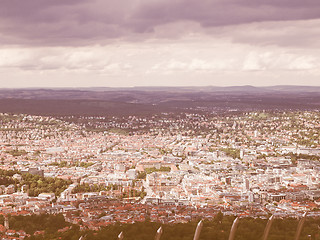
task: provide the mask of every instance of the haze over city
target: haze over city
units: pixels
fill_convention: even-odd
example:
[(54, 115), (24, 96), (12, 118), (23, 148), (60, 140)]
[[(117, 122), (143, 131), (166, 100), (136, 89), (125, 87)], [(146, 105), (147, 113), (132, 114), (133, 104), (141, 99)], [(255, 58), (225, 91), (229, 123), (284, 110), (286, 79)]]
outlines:
[(264, 0), (259, 1), (247, 0), (202, 0), (134, 0), (130, 1), (90, 0), (43, 1), (39, 0), (24, 1), (12, 0), (2, 0), (0, 6), (0, 87), (5, 88), (36, 87), (94, 87), (167, 86), (211, 86), (252, 85), (256, 86), (285, 85), (304, 85), (319, 86), (320, 66), (320, 5), (318, 0), (301, 1), (297, 0), (284, 1)]

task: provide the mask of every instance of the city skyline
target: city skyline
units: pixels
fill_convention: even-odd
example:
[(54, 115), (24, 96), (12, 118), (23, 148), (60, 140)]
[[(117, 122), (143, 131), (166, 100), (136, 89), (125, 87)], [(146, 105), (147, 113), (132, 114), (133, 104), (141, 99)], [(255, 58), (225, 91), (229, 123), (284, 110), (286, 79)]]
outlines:
[(320, 22), (320, 3), (314, 0), (304, 1), (255, 1), (249, 0), (233, 1), (203, 1), (187, 0), (165, 1), (119, 1), (115, 2), (98, 0), (92, 1), (84, 0), (78, 1), (70, 0), (61, 2), (33, 0), (26, 2), (4, 0), (1, 4), (0, 13), (0, 87), (5, 88), (36, 87), (118, 87), (145, 86), (238, 86), (247, 85), (260, 86), (283, 85), (303, 85), (320, 86), (320, 52), (319, 48)]

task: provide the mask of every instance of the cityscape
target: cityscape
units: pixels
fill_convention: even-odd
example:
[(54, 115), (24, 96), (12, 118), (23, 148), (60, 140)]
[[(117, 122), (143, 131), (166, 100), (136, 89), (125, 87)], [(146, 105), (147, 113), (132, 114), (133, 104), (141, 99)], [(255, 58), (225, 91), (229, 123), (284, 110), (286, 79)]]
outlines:
[[(0, 199), (2, 216), (23, 216), (37, 214), (62, 214), (66, 222), (79, 225), (81, 229), (97, 230), (116, 223), (130, 224), (148, 221), (165, 224), (184, 223), (200, 219), (213, 220), (220, 212), (224, 215), (267, 219), (271, 215), (280, 218), (299, 218), (307, 211), (309, 217), (319, 218), (320, 214), (320, 192), (319, 188), (320, 166), (320, 113), (315, 111), (283, 112), (279, 111), (271, 112), (262, 111), (219, 114), (162, 114), (150, 116), (106, 117), (71, 117), (65, 116), (55, 117), (20, 114), (1, 114), (0, 144), (1, 148), (1, 192)], [(29, 235), (22, 231), (15, 231), (8, 226), (2, 234), (18, 234), (22, 240)], [(44, 234), (44, 230), (33, 233)]]
[(0, 0), (0, 240), (263, 240), (320, 240), (320, 0), (62, 0)]

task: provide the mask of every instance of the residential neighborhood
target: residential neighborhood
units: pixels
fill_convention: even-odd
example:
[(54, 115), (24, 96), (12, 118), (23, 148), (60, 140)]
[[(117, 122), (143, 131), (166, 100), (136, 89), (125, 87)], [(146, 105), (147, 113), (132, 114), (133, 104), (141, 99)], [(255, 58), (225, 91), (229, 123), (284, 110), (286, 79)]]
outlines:
[[(121, 118), (82, 117), (78, 122), (62, 117), (0, 114), (0, 157), (1, 161), (0, 192), (0, 214), (4, 216), (42, 214), (63, 214), (67, 222), (78, 224), (84, 229), (97, 230), (101, 227), (116, 223), (130, 223), (147, 221), (166, 223), (181, 223), (199, 219), (213, 219), (216, 214), (221, 212), (225, 215), (258, 217), (265, 218), (271, 214), (277, 217), (298, 217), (307, 211), (309, 216), (320, 217), (320, 112), (255, 112), (228, 114), (224, 116), (214, 115), (184, 114), (178, 117), (168, 114), (144, 118), (131, 116), (125, 124)], [(26, 234), (12, 231), (9, 226), (0, 225), (1, 232), (7, 234), (18, 234), (22, 240)]]

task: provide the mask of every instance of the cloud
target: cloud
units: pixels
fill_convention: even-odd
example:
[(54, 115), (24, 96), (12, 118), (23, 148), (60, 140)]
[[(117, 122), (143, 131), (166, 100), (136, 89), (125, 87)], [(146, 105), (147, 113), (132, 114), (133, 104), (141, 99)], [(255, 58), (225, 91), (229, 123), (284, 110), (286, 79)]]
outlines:
[(126, 15), (120, 2), (124, 3), (124, 1), (96, 1), (80, 0), (54, 1), (32, 0), (30, 1), (4, 0), (0, 9), (0, 31), (3, 36), (2, 41), (3, 44), (47, 45), (83, 45), (95, 43), (97, 40), (117, 38), (122, 35), (125, 29), (122, 22)]
[[(77, 45), (105, 44), (115, 39), (126, 39), (132, 41), (136, 39), (145, 39), (158, 37), (162, 28), (161, 37), (175, 38), (184, 33), (202, 32), (208, 29), (226, 26), (273, 21), (281, 22), (314, 19), (320, 18), (320, 2), (316, 0), (308, 0), (304, 1), (292, 0), (203, 0), (119, 0), (115, 1), (107, 0), (66, 0), (62, 1), (50, 0), (32, 0), (28, 1), (12, 0), (2, 0), (0, 11), (0, 44), (39, 45), (50, 45), (54, 46)], [(174, 34), (175, 30), (181, 34)], [(182, 24), (187, 27), (181, 28)], [(214, 32), (206, 31), (213, 34)]]
[(320, 4), (317, 0), (301, 1), (296, 0), (290, 1), (246, 0), (204, 0), (200, 1), (196, 0), (169, 0), (165, 1), (150, 1), (150, 3), (142, 5), (134, 16), (135, 19), (140, 19), (142, 24), (144, 24), (146, 28), (153, 25), (162, 24), (165, 22), (173, 22), (179, 20), (188, 20), (198, 22), (205, 27), (214, 26), (220, 26), (240, 24), (253, 22), (272, 21), (314, 19), (320, 17)]
[[(95, 86), (108, 86), (111, 80), (113, 86), (152, 85), (225, 85), (229, 83), (240, 84), (254, 84), (255, 80), (286, 84), (289, 78), (303, 85), (307, 81), (319, 84), (320, 68), (320, 0), (138, 0), (31, 0), (27, 1), (15, 0), (2, 0), (0, 10), (0, 79), (9, 78), (25, 85), (42, 83), (47, 86), (64, 85), (77, 86), (77, 80), (81, 81), (81, 86), (89, 85), (93, 81)], [(1, 86), (12, 81), (0, 80)], [(278, 80), (282, 76), (284, 80)]]
[(87, 46), (74, 48), (75, 47), (24, 47), (0, 48), (0, 68), (5, 69), (19, 69), (27, 71), (74, 71), (81, 72), (85, 71), (97, 74), (134, 74), (138, 76), (145, 73), (152, 74), (161, 74), (165, 72), (167, 74), (200, 72), (214, 73), (222, 71), (226, 72), (241, 71), (302, 71), (315, 70), (320, 69), (320, 51), (312, 49), (308, 50), (300, 49), (286, 49), (275, 46), (252, 46), (245, 44), (231, 42), (227, 42), (223, 39), (212, 39), (211, 37), (195, 39), (191, 37), (177, 43), (176, 41), (167, 41), (164, 45), (163, 40), (155, 40), (147, 42), (134, 43), (111, 44), (102, 46), (98, 45)]
[(116, 74), (120, 74), (131, 69), (131, 65), (115, 58), (117, 50), (115, 47), (113, 53), (108, 52), (111, 48), (93, 47), (88, 47), (78, 48), (77, 50), (68, 48), (27, 48), (23, 49), (19, 48), (12, 48), (0, 49), (0, 69), (18, 69), (29, 72), (42, 71), (56, 71), (89, 72)]
[(258, 45), (262, 46), (265, 45), (275, 45), (283, 47), (291, 47), (308, 49), (309, 48), (320, 48), (320, 41), (318, 40), (320, 37), (320, 19), (315, 19), (313, 20), (287, 21), (277, 22), (272, 21), (270, 22), (256, 23), (244, 24), (236, 26), (225, 26), (218, 29), (214, 29), (212, 35), (222, 38), (226, 38), (235, 42), (242, 43)]
[(269, 52), (268, 51), (264, 52), (250, 52), (245, 58), (243, 62), (243, 70), (246, 71), (293, 71), (291, 72), (298, 71), (315, 70), (319, 68), (320, 66), (319, 62), (320, 58), (315, 56), (310, 56), (296, 55), (291, 53), (287, 53), (282, 51), (273, 51)]

